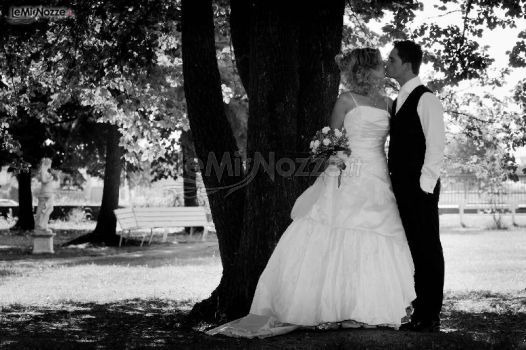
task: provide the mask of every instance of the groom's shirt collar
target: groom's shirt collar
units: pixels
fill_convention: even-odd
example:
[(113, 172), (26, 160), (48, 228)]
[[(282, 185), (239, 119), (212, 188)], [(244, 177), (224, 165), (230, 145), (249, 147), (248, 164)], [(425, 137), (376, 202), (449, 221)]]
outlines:
[(405, 83), (401, 88), (399, 92), (399, 94), (397, 98), (396, 108), (396, 112), (398, 112), (401, 107), (404, 103), (409, 95), (414, 89), (423, 84), (418, 76), (416, 76)]
[(422, 85), (422, 83), (419, 77), (417, 76), (408, 81), (401, 87), (400, 92), (408, 95), (417, 87), (420, 85)]

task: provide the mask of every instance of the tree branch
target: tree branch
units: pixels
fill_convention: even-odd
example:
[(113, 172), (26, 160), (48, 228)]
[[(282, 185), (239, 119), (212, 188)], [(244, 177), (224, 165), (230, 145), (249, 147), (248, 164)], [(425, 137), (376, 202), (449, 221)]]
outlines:
[(79, 117), (74, 117), (76, 118), (73, 118), (62, 120), (56, 122), (48, 123), (43, 124), (47, 126), (52, 126), (56, 125), (63, 124), (75, 121), (79, 119)]
[(463, 58), (461, 49), (465, 42), (466, 38), (466, 32), (468, 24), (469, 14), (472, 8), (472, 6), (473, 0), (468, 0), (466, 4), (466, 11), (463, 20), (463, 30), (461, 39), (459, 44), (458, 47), (457, 53), (458, 53), (459, 60), (460, 62)]
[[(231, 161), (241, 160), (233, 132), (225, 112), (223, 103), (219, 70), (217, 64), (212, 4), (212, 0), (182, 0), (182, 48), (184, 87), (188, 117), (194, 141), (194, 145), (197, 156), (204, 165), (210, 164), (209, 157), (214, 157), (219, 163), (224, 155), (229, 155)], [(242, 227), (244, 200), (245, 195), (244, 188), (225, 198), (226, 190), (216, 190), (220, 188), (228, 188), (242, 181), (245, 176), (241, 168), (241, 174), (221, 174), (219, 169), (202, 169), (203, 179), (208, 195), (211, 209), (219, 240), (219, 244), (222, 262), (225, 270), (229, 270), (232, 266), (235, 252), (237, 248)]]
[(236, 66), (243, 85), (248, 94), (250, 80), (249, 69), (250, 36), (251, 9), (253, 4), (253, 0), (231, 0), (230, 7), (230, 28)]
[(474, 116), (470, 114), (465, 113), (456, 111), (453, 111), (447, 110), (446, 113), (452, 114), (465, 116), (472, 119), (476, 120), (483, 123), (489, 124), (492, 122), (490, 121), (484, 120)]
[(435, 16), (430, 16), (425, 19), (434, 19), (444, 17), (448, 15), (453, 13), (462, 12), (461, 10), (452, 10), (447, 12), (446, 12), (442, 14)]

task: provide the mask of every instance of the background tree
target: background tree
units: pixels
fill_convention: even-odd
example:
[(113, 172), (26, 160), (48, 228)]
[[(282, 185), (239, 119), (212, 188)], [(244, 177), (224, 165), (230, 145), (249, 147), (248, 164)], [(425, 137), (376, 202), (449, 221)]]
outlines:
[(9, 169), (16, 177), (18, 181), (18, 194), (19, 208), (18, 219), (13, 229), (30, 230), (34, 228), (31, 182), (31, 170), (36, 167), (43, 154), (44, 141), (47, 137), (45, 128), (41, 120), (34, 117), (41, 112), (41, 106), (45, 101), (45, 97), (41, 90), (42, 83), (37, 80), (33, 74), (38, 74), (41, 70), (33, 62), (38, 54), (37, 50), (49, 51), (51, 46), (44, 40), (33, 35), (41, 30), (41, 26), (28, 27), (24, 26), (10, 26), (6, 24), (6, 20), (3, 16), (0, 20), (0, 26), (6, 29), (1, 31), (0, 36), (3, 43), (0, 54), (0, 59), (2, 88), (0, 90), (0, 112), (2, 116), (2, 121), (5, 147), (0, 152), (0, 165), (10, 165)]
[[(508, 190), (506, 181), (518, 181), (517, 164), (514, 154), (517, 149), (526, 145), (525, 133), (526, 125), (524, 114), (511, 96), (500, 100), (490, 92), (494, 85), (482, 79), (479, 86), (475, 86), (467, 92), (461, 93), (448, 87), (443, 89), (443, 101), (447, 112), (450, 118), (449, 129), (450, 144), (455, 144), (459, 149), (455, 152), (449, 153), (449, 165), (448, 170), (453, 171), (458, 170), (462, 173), (474, 176), (477, 180), (478, 190), (482, 196), (481, 200), (491, 205), (487, 212), (492, 214), (496, 227), (500, 229), (505, 227), (502, 218), (503, 211), (500, 205), (505, 201)], [(474, 93), (473, 89), (481, 92)]]
[[(122, 154), (130, 166), (138, 166), (140, 162), (151, 161), (163, 155), (166, 147), (171, 141), (163, 136), (181, 127), (180, 122), (183, 115), (177, 102), (181, 71), (180, 58), (178, 62), (177, 2), (159, 0), (155, 1), (144, 0), (130, 5), (124, 1), (107, 3), (96, 1), (71, 3), (74, 17), (57, 21), (42, 21), (26, 26), (5, 26), (7, 30), (3, 33), (6, 43), (1, 59), (8, 63), (5, 67), (16, 67), (18, 70), (6, 69), (1, 73), (7, 87), (3, 94), (4, 109), (12, 118), (8, 130), (12, 130), (19, 119), (17, 107), (28, 112), (29, 117), (49, 126), (62, 123), (84, 127), (86, 123), (80, 121), (80, 116), (69, 117), (60, 109), (71, 101), (80, 101), (82, 107), (91, 110), (89, 123), (108, 124), (103, 133), (106, 137), (106, 166), (103, 200), (96, 230), (83, 240), (116, 244), (114, 209), (118, 204), (118, 191), (122, 166), (118, 166)], [(52, 0), (42, 5), (56, 5)], [(73, 151), (71, 146), (65, 153)]]

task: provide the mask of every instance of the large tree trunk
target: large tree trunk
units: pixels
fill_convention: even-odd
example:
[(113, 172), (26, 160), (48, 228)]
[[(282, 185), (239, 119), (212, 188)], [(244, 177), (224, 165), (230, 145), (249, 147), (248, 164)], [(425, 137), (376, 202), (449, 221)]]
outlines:
[(237, 69), (244, 88), (247, 93), (250, 85), (250, 34), (251, 12), (253, 0), (231, 0), (230, 5), (231, 9), (230, 14), (230, 27), (232, 43), (234, 47), (235, 60)]
[(182, 150), (183, 158), (183, 189), (184, 205), (185, 207), (198, 206), (197, 194), (196, 177), (196, 173), (195, 171), (196, 165), (194, 160), (196, 156), (192, 138), (191, 131), (190, 130), (186, 131), (183, 131), (180, 138)]
[(17, 230), (33, 230), (35, 225), (33, 213), (32, 193), (31, 186), (31, 172), (21, 172), (17, 175), (18, 185), (18, 199), (19, 203), (18, 214), (18, 219), (15, 225), (10, 229)]
[[(301, 14), (303, 19), (300, 40), (299, 52), (300, 70), (299, 74), (300, 80), (300, 86), (298, 98), (299, 112), (296, 122), (298, 127), (296, 137), (298, 153), (303, 157), (308, 157), (309, 153), (308, 145), (315, 131), (329, 124), (330, 115), (338, 95), (338, 89), (340, 81), (340, 72), (336, 65), (334, 57), (341, 49), (344, 8), (344, 1), (337, 0), (324, 4), (324, 6), (305, 8)], [(295, 180), (301, 192), (315, 180), (316, 176), (297, 176)], [(317, 165), (311, 164), (310, 171), (315, 175), (314, 169)]]
[[(244, 228), (241, 239), (236, 267), (236, 279), (231, 287), (230, 309), (232, 318), (242, 316), (248, 312), (258, 279), (283, 232), (290, 223), (290, 211), (297, 197), (310, 183), (311, 178), (297, 173), (287, 173), (287, 167), (280, 167), (277, 163), (287, 159), (304, 158), (308, 156), (305, 152), (311, 137), (317, 129), (326, 124), (337, 95), (339, 74), (333, 58), (340, 50), (343, 21), (344, 1), (338, 1), (311, 8), (298, 7), (291, 13), (281, 5), (265, 1), (255, 1), (254, 11), (251, 19), (250, 66), (248, 142), (248, 158), (262, 158), (269, 164), (273, 156), (277, 164), (269, 167), (270, 172), (275, 175), (274, 179), (255, 162), (247, 172), (254, 170), (256, 175), (247, 188)], [(295, 169), (299, 171), (299, 163), (295, 161)]]
[[(275, 5), (271, 2), (254, 1), (250, 32), (250, 62), (248, 95), (249, 99), (249, 113), (247, 141), (247, 158), (254, 160), (247, 165), (247, 171), (253, 178), (247, 186), (247, 197), (244, 215), (244, 229), (241, 237), (236, 264), (236, 278), (230, 287), (231, 293), (229, 308), (231, 319), (247, 314), (258, 279), (270, 256), (282, 232), (290, 222), (289, 213), (297, 194), (293, 178), (284, 176), (276, 171), (275, 162), (282, 159), (295, 157), (296, 147), (298, 104), (297, 96), (300, 88), (299, 63), (300, 15), (287, 11), (286, 7)], [(263, 163), (270, 165), (264, 170)]]
[(188, 115), (198, 159), (204, 165), (201, 169), (218, 238), (219, 247), (223, 268), (223, 275), (219, 285), (209, 298), (196, 305), (189, 317), (190, 322), (201, 320), (214, 320), (223, 317), (225, 301), (228, 300), (230, 280), (234, 279), (234, 263), (243, 221), (244, 194), (243, 187), (227, 195), (228, 191), (241, 184), (244, 177), (241, 157), (238, 151), (231, 127), (224, 111), (220, 78), (215, 52), (212, 0), (182, 0), (182, 43), (184, 86)]
[(119, 237), (116, 233), (116, 218), (113, 211), (118, 208), (120, 180), (122, 168), (122, 161), (123, 149), (119, 146), (120, 134), (117, 126), (108, 124), (107, 129), (106, 154), (104, 180), (102, 201), (95, 230), (89, 234), (78, 238), (66, 244), (78, 244), (87, 242), (94, 243), (101, 243), (112, 246), (118, 245)]
[[(217, 291), (223, 287), (227, 288), (223, 298), (212, 297), (194, 308), (192, 316), (206, 303), (216, 311), (215, 320), (230, 319), (247, 314), (258, 279), (283, 231), (290, 222), (290, 210), (296, 198), (309, 185), (309, 177), (294, 176), (294, 172), (287, 173), (287, 166), (281, 167), (275, 163), (305, 155), (310, 138), (319, 127), (326, 124), (336, 97), (339, 74), (333, 58), (340, 50), (343, 21), (344, 1), (339, 1), (308, 9), (296, 8), (294, 12), (278, 4), (265, 1), (252, 1), (250, 6), (238, 1), (231, 1), (231, 26), (238, 67), (249, 98), (250, 115), (248, 123), (247, 157), (252, 160), (247, 163), (246, 194), (244, 206), (232, 204), (229, 212), (222, 212), (228, 217), (235, 215), (236, 223), (240, 223), (238, 210), (242, 209), (244, 214), (243, 229), (239, 240), (220, 241), (224, 253), (233, 253), (235, 264), (223, 267), (223, 278)], [(211, 31), (212, 21), (209, 1), (205, 8), (200, 8), (200, 19), (193, 17), (192, 30), (199, 30), (197, 24), (207, 20), (209, 32), (199, 31), (199, 35), (183, 25), (183, 66), (186, 62), (185, 87), (190, 87), (188, 76), (196, 73), (198, 65), (207, 62), (209, 69), (216, 66), (215, 58), (210, 51), (206, 57), (195, 55), (189, 57), (184, 55), (190, 49), (184, 39), (192, 31), (195, 44), (206, 34), (209, 40), (214, 37)], [(195, 87), (202, 99), (197, 101), (197, 91), (192, 95), (186, 93), (187, 104), (199, 104), (200, 108), (219, 108), (210, 104), (211, 92), (219, 94), (219, 81), (209, 77), (205, 79), (214, 86), (203, 86), (197, 79)], [(194, 135), (200, 133), (215, 139), (231, 134), (230, 128), (217, 128), (206, 132), (200, 129), (208, 123), (191, 125)], [(183, 0), (183, 23), (189, 7)], [(250, 33), (249, 39), (242, 33)]]
[[(182, 132), (180, 139), (182, 151), (183, 167), (183, 191), (184, 207), (192, 207), (199, 206), (197, 195), (197, 185), (196, 183), (197, 179), (196, 174), (195, 151), (192, 138), (191, 131), (187, 130)], [(188, 235), (191, 231), (191, 227), (185, 227), (185, 231)]]

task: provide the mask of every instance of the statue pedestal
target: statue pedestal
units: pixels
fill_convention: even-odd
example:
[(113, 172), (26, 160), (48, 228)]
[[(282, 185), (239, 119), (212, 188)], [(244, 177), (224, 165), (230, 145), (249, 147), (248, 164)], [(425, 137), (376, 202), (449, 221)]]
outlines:
[(38, 254), (47, 253), (54, 254), (53, 243), (53, 237), (56, 235), (49, 229), (45, 230), (41, 229), (37, 229), (32, 233), (33, 239), (33, 249), (32, 254)]

